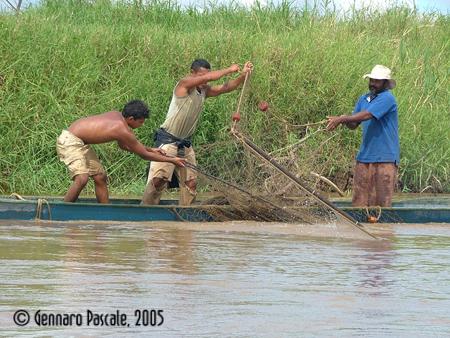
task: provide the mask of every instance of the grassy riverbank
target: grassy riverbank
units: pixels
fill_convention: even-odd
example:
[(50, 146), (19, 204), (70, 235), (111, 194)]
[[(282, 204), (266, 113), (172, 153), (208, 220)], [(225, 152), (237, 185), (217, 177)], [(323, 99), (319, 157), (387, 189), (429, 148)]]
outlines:
[[(186, 73), (192, 60), (201, 57), (208, 59), (216, 69), (251, 59), (256, 66), (243, 106), (243, 123), (247, 132), (264, 148), (271, 151), (296, 142), (302, 135), (286, 126), (319, 121), (330, 115), (349, 114), (359, 96), (367, 90), (367, 83), (360, 78), (376, 64), (385, 64), (393, 69), (397, 83), (394, 93), (398, 101), (400, 113), (401, 155), (400, 179), (402, 191), (450, 192), (450, 139), (449, 50), (450, 21), (448, 15), (420, 14), (406, 8), (393, 7), (385, 12), (359, 11), (345, 17), (333, 10), (317, 9), (297, 9), (284, 5), (268, 8), (215, 7), (203, 12), (158, 2), (145, 6), (120, 4), (112, 5), (106, 1), (87, 3), (80, 1), (47, 1), (39, 7), (28, 9), (17, 16), (10, 13), (0, 13), (0, 43), (2, 54), (0, 61), (0, 193), (43, 194), (64, 194), (70, 183), (65, 167), (58, 161), (55, 150), (55, 140), (60, 131), (79, 117), (121, 108), (127, 100), (139, 97), (151, 106), (152, 117), (136, 134), (145, 143), (151, 145), (153, 131), (163, 121), (175, 82)], [(216, 175), (225, 176), (230, 167), (238, 165), (240, 156), (229, 142), (230, 115), (236, 108), (239, 91), (207, 101), (201, 124), (195, 138), (200, 165), (214, 169)], [(139, 194), (143, 191), (146, 163), (136, 156), (119, 150), (115, 144), (95, 146), (109, 174), (112, 194)], [(333, 158), (326, 173), (329, 178), (346, 176), (360, 141), (360, 133), (339, 128), (328, 153), (320, 152), (316, 156)], [(270, 101), (270, 113), (257, 112), (256, 103), (262, 99)]]

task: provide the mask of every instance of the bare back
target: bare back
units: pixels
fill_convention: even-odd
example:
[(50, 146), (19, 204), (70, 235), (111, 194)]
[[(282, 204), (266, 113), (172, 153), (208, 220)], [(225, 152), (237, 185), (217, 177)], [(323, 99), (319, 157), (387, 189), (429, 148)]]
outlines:
[(68, 129), (73, 134), (82, 140), (87, 144), (99, 144), (113, 141), (117, 141), (122, 138), (123, 135), (132, 133), (121, 113), (117, 111), (112, 111), (101, 114), (82, 118), (72, 123)]

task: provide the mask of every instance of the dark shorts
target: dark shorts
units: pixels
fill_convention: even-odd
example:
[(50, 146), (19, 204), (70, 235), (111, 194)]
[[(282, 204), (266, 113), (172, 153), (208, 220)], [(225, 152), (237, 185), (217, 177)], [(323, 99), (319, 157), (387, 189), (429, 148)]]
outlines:
[(352, 205), (356, 207), (366, 207), (371, 206), (390, 207), (394, 190), (397, 180), (397, 167), (395, 163), (367, 163), (357, 162), (354, 170), (353, 187), (353, 192)]

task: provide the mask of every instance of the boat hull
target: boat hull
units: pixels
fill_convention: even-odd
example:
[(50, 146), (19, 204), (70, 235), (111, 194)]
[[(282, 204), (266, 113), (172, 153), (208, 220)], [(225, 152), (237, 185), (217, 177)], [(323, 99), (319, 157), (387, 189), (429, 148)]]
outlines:
[[(153, 206), (141, 206), (138, 199), (112, 199), (110, 204), (98, 204), (92, 199), (81, 199), (76, 203), (66, 203), (57, 198), (46, 198), (28, 197), (24, 200), (17, 200), (10, 197), (0, 197), (0, 219), (13, 220), (41, 220), (64, 221), (108, 221), (131, 222), (156, 221), (175, 221), (206, 222), (215, 221), (214, 216), (202, 208), (177, 206), (175, 201), (163, 200), (161, 205)], [(335, 201), (336, 206), (349, 214), (359, 222), (367, 222), (369, 214), (375, 217), (379, 223), (450, 223), (450, 198), (434, 203), (417, 200), (399, 202), (391, 208), (374, 208), (369, 210), (364, 208), (351, 208), (348, 201)]]
[(36, 220), (69, 221), (109, 221), (132, 222), (155, 221), (193, 221), (198, 222), (213, 221), (212, 216), (203, 210), (189, 207), (183, 207), (175, 205), (141, 206), (136, 201), (136, 204), (130, 203), (130, 200), (124, 201), (115, 201), (111, 204), (99, 204), (90, 200), (82, 200), (76, 203), (66, 203), (58, 200), (48, 199), (37, 199), (17, 200), (0, 198), (0, 219), (23, 220)]

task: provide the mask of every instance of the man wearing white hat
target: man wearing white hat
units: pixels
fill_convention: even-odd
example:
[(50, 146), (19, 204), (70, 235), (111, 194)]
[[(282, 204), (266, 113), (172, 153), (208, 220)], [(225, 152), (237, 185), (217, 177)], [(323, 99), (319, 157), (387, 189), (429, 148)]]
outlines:
[(396, 184), (397, 170), (400, 159), (400, 152), (398, 130), (398, 113), (396, 100), (390, 90), (395, 87), (395, 82), (391, 77), (391, 69), (381, 65), (375, 65), (370, 74), (366, 74), (363, 78), (369, 78), (369, 93), (362, 95), (356, 104), (352, 115), (345, 115), (328, 117), (327, 130), (333, 130), (340, 124), (344, 124), (351, 129), (356, 129), (360, 123), (363, 129), (362, 140), (359, 152), (356, 158), (356, 164), (354, 172), (352, 205), (360, 207), (373, 206), (391, 206), (393, 192)]

